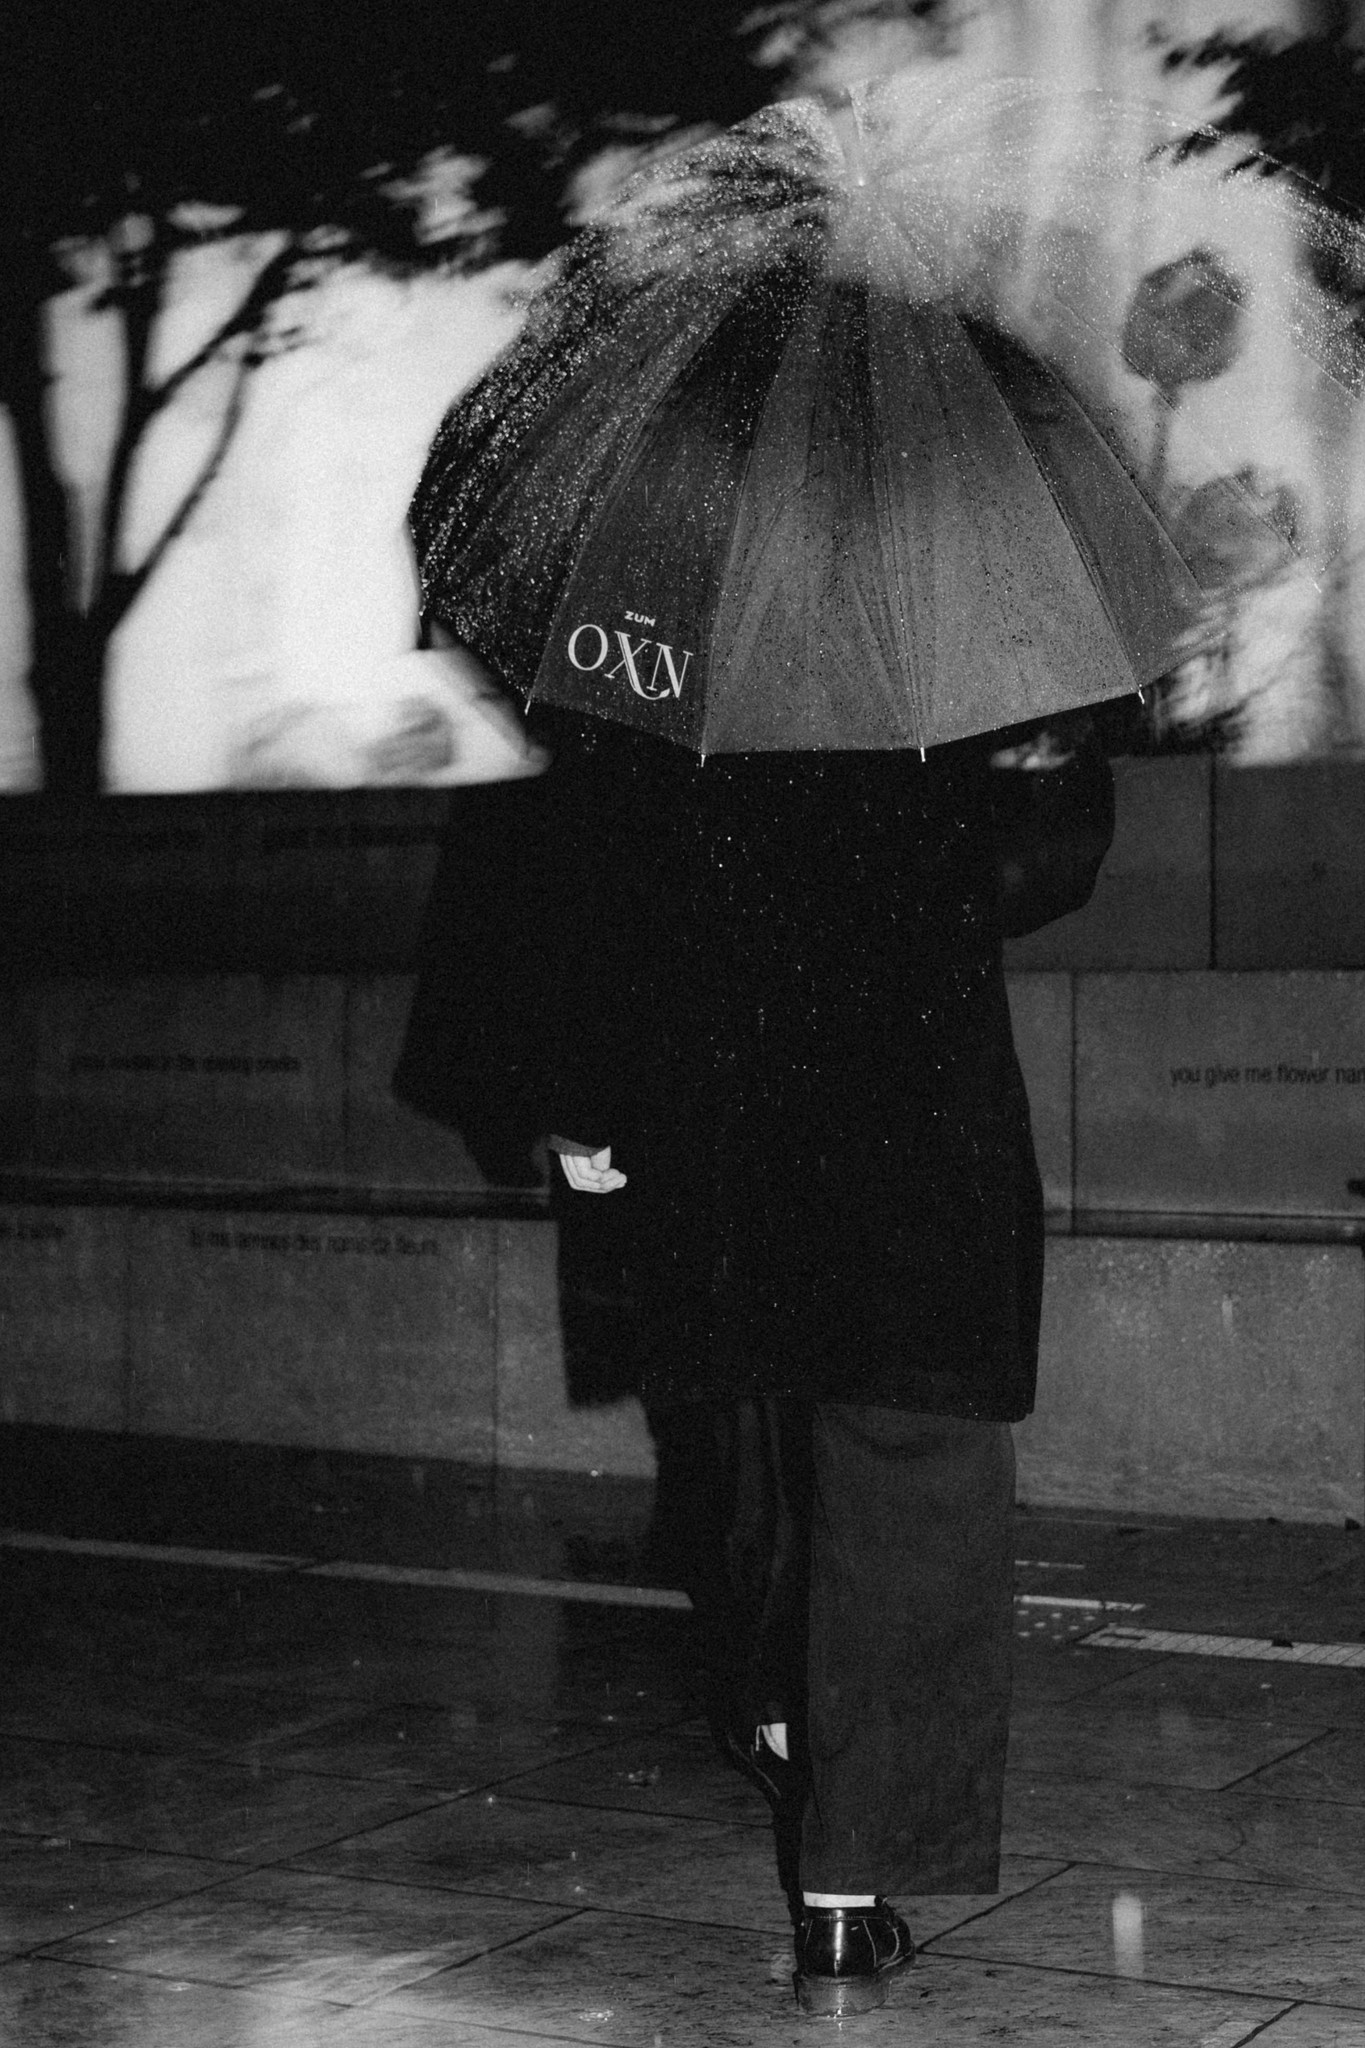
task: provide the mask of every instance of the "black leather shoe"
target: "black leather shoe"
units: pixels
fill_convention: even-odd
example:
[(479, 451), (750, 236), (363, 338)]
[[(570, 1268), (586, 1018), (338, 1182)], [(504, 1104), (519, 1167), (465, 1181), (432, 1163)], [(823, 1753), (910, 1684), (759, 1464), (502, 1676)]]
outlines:
[(804, 1907), (796, 1939), (796, 1993), (801, 2010), (812, 2015), (840, 2018), (870, 2011), (885, 2003), (888, 1974), (912, 1961), (915, 1949), (907, 1925), (888, 1902), (879, 1898), (873, 1907)]

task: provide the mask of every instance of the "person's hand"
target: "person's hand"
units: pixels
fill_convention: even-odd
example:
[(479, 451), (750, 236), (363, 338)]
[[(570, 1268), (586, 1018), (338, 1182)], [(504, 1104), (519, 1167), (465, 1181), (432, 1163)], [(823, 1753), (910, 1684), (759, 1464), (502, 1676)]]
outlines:
[(619, 1170), (611, 1167), (611, 1147), (605, 1147), (591, 1152), (586, 1146), (567, 1149), (568, 1141), (558, 1140), (553, 1142), (566, 1178), (575, 1191), (606, 1195), (626, 1186), (627, 1176)]

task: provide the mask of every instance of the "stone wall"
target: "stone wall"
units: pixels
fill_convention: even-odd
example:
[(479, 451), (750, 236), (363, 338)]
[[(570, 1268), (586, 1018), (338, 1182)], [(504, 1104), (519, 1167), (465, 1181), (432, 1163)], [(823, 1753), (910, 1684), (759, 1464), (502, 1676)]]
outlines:
[[(445, 804), (369, 796), (107, 806), (57, 835), (47, 812), (20, 804), (0, 818), (0, 871), (17, 968), (0, 1023), (0, 1416), (3, 1420), (633, 1475), (651, 1470), (651, 1440), (636, 1402), (569, 1399), (557, 1321), (553, 1230), (536, 1195), (486, 1187), (459, 1140), (398, 1107), (386, 1087), (408, 998), (410, 960)], [(1365, 773), (1320, 769), (1229, 773), (1192, 759), (1121, 764), (1118, 841), (1089, 908), (1010, 950), (1011, 996), (1045, 1184), (1050, 1230), (1040, 1409), (1019, 1432), (1022, 1495), (1036, 1503), (1312, 1518), (1362, 1515), (1365, 1443), (1365, 1148), (1365, 909), (1358, 884)]]

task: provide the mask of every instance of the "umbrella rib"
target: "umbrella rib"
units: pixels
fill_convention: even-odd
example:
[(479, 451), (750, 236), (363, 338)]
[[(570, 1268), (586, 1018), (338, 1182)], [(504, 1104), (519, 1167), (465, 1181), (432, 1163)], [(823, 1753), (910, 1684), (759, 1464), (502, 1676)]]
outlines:
[[(879, 385), (874, 365), (871, 306), (871, 277), (865, 273), (863, 284), (866, 325), (863, 334), (863, 384), (860, 396), (861, 432), (856, 436), (868, 459), (868, 479), (876, 553), (882, 571), (880, 587), (896, 594), (886, 599), (886, 622), (892, 626), (899, 653), (897, 668), (903, 691), (898, 691), (890, 674), (884, 684), (880, 666), (874, 662), (864, 666), (860, 680), (865, 692), (876, 688), (885, 722), (904, 745), (921, 745), (925, 737), (926, 715), (920, 701), (905, 628), (902, 579), (898, 576), (894, 552), (888, 552), (894, 491), (888, 467), (888, 438), (879, 428), (884, 424)], [(855, 602), (869, 642), (879, 644), (878, 622), (855, 576), (849, 579), (849, 603)]]
[[(1097, 598), (1114, 642), (1130, 673), (1137, 674), (1111, 601), (1092, 559), (1089, 548), (1089, 536), (1084, 528), (1072, 515), (1050, 476), (1038, 452), (1027, 435), (1021, 434), (1020, 438), (1030, 461), (1070, 537), (1078, 560)], [(983, 365), (1004, 402), (1009, 403), (988, 362)], [(1063, 386), (1064, 403), (1074, 407), (1077, 403)], [(1109, 458), (1121, 471), (1123, 466), (1110, 450)]]
[(1030, 446), (1029, 452), (1042, 481), (1075, 545), (1076, 553), (1086, 576), (1097, 597), (1115, 643), (1123, 659), (1135, 678), (1135, 686), (1149, 678), (1139, 678), (1112, 602), (1085, 542), (1089, 540), (1083, 528), (1070, 514), (1066, 505), (1059, 496), (1036, 453)]
[[(906, 622), (906, 578), (902, 575), (893, 536), (896, 527), (891, 513), (896, 499), (896, 480), (891, 464), (889, 431), (869, 432), (869, 446), (874, 464), (880, 502), (874, 524), (886, 581), (894, 597), (887, 607), (895, 621), (908, 711), (888, 693), (887, 701), (894, 721), (900, 727), (905, 743), (923, 749), (928, 739), (929, 712), (921, 690), (921, 680), (911, 656), (913, 639)], [(879, 416), (876, 424), (885, 426), (878, 382), (875, 372), (870, 318), (868, 338), (868, 392), (870, 409)]]
[[(749, 484), (778, 381), (776, 373), (768, 386), (757, 409), (753, 429), (739, 465), (729, 507), (728, 530), (715, 556), (722, 569), (716, 580), (716, 594), (707, 626), (706, 669), (710, 674), (717, 647), (720, 623), (726, 606), (735, 541), (748, 505)], [(748, 553), (761, 559), (766, 552), (778, 520), (795, 494), (784, 490), (770, 505), (761, 526), (750, 543)], [(717, 721), (708, 716), (703, 718), (703, 738)], [(730, 622), (730, 649), (734, 647), (734, 620)], [(783, 357), (790, 342), (790, 334), (782, 350)], [(725, 665), (727, 676), (731, 664), (728, 658)]]
[[(725, 565), (718, 581), (718, 597), (709, 623), (713, 648), (727, 601), (736, 538), (747, 512), (751, 518), (755, 509), (749, 498), (749, 484), (781, 380), (780, 364), (759, 404), (753, 430), (744, 454), (731, 504), (729, 531), (718, 559)], [(751, 565), (766, 558), (781, 519), (799, 493), (794, 487), (768, 496), (745, 549)], [(744, 617), (743, 603), (728, 622), (726, 673), (728, 679), (737, 642), (736, 625)], [(794, 333), (799, 329), (801, 314), (809, 309), (809, 299), (797, 313), (793, 328), (781, 350), (781, 361), (785, 361)]]

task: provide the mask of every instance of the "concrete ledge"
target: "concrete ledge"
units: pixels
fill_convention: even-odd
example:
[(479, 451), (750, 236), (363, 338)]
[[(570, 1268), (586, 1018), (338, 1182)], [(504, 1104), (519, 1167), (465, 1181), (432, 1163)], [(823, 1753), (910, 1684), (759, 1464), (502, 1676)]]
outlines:
[(1080, 1210), (1181, 1211), (1359, 1219), (1365, 1211), (1349, 1183), (1365, 1173), (1365, 975), (1358, 973), (1202, 973), (1080, 976), (1076, 989), (1076, 1205)]
[(1211, 761), (1206, 757), (1115, 760), (1116, 832), (1090, 901), (1082, 910), (1006, 946), (1006, 963), (1011, 972), (1199, 969), (1211, 965)]
[(6, 1169), (61, 1180), (107, 1175), (163, 1186), (184, 1179), (219, 1179), (244, 1186), (342, 1179), (345, 985), (336, 977), (156, 976), (15, 978), (0, 1025), (0, 1113), (6, 1130)]
[(318, 1217), (295, 1211), (275, 1215), (146, 1213), (130, 1218), (128, 1396), (125, 1426), (134, 1432), (491, 1462), (496, 1370), (496, 1226), (490, 1222)]
[(126, 1374), (127, 1212), (56, 1207), (0, 1209), (0, 1421), (113, 1430), (126, 1427)]
[(1021, 1498), (1033, 1504), (1236, 1517), (1271, 1515), (1303, 1521), (1361, 1517), (1365, 1485), (1365, 1262), (1354, 1248), (1303, 1245), (1051, 1238), (1048, 1247), (1039, 1402), (1035, 1415), (1017, 1430)]
[[(511, 1477), (523, 1469), (645, 1481), (654, 1471), (653, 1443), (638, 1400), (575, 1404), (567, 1388), (557, 1304), (554, 1227), (546, 1221), (328, 1217), (304, 1212), (144, 1212), (14, 1207), (0, 1212), (0, 1420), (151, 1435), (456, 1460)], [(1356, 1247), (1315, 1244), (1051, 1236), (1049, 1240), (1038, 1413), (1018, 1429), (1021, 1497), (1032, 1505), (1301, 1520), (1361, 1518), (1365, 1507), (1365, 1261)]]
[(291, 974), (400, 971), (411, 967), (440, 837), (460, 803), (456, 792), (397, 787), (390, 790), (227, 792), (182, 796), (64, 799), (48, 795), (8, 798), (0, 812), (0, 951), (9, 962), (43, 972)]
[(104, 1182), (129, 1190), (122, 1199), (154, 1203), (174, 1192), (218, 1187), (221, 1201), (257, 1200), (262, 1190), (293, 1190), (283, 1205), (307, 1205), (309, 1188), (353, 1189), (359, 1206), (376, 1193), (451, 1201), (488, 1195), (486, 1184), (458, 1136), (400, 1104), (390, 1091), (414, 984), (412, 975), (164, 975), (118, 976), (15, 975), (0, 1023), (0, 1111), (6, 1179), (44, 1182), (78, 1202), (77, 1186)]
[[(0, 950), (11, 964), (49, 973), (396, 973), (411, 969), (440, 837), (463, 821), (464, 792), (374, 789), (63, 800), (48, 795), (7, 798), (0, 820)], [(1187, 756), (1115, 760), (1118, 834), (1087, 909), (1010, 946), (1011, 965), (1022, 971), (1365, 967), (1365, 896), (1360, 889), (1358, 851), (1365, 826), (1365, 763), (1354, 759), (1250, 770)]]
[(1210, 965), (1235, 970), (1360, 968), (1365, 965), (1365, 894), (1360, 885), (1360, 851), (1365, 832), (1365, 777), (1360, 760), (1314, 762), (1259, 769), (1218, 765), (1214, 783), (1214, 941)]
[(1071, 1215), (1074, 1191), (1074, 980), (1069, 974), (1010, 974), (1008, 992), (1015, 1045), (1029, 1100), (1034, 1142), (1043, 1187), (1045, 1208), (1053, 1221), (1062, 1222)]

